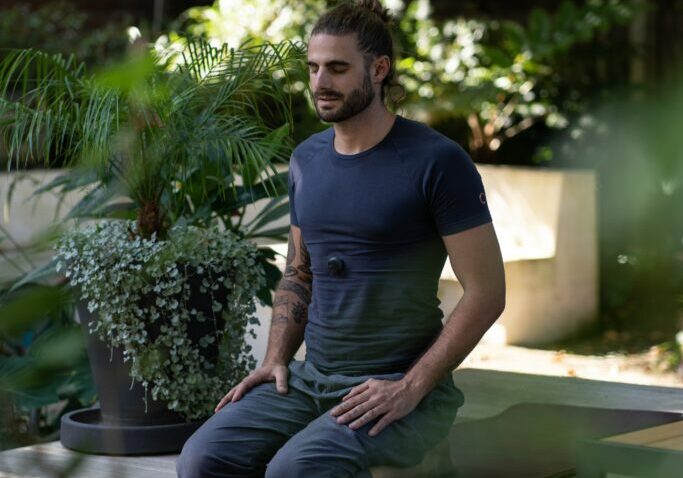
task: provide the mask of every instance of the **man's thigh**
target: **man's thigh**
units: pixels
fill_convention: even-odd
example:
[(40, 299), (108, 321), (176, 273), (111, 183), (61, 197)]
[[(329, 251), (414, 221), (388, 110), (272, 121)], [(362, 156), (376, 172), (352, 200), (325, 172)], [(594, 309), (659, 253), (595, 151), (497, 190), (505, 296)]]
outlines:
[(179, 477), (254, 477), (263, 476), (265, 466), (279, 448), (291, 437), (307, 425), (318, 413), (311, 398), (304, 393), (291, 387), (286, 394), (279, 394), (276, 390), (274, 381), (257, 385), (236, 402), (230, 403), (209, 418), (186, 442), (176, 466)]
[(407, 467), (419, 464), (428, 450), (434, 446), (448, 434), (458, 409), (463, 403), (462, 393), (453, 385), (451, 377), (446, 377), (430, 392), (410, 414), (390, 424), (378, 435), (372, 437), (367, 434), (377, 419), (356, 430), (349, 428), (348, 424), (338, 424), (328, 411), (324, 413), (291, 438), (274, 456), (267, 469), (266, 478), (292, 478), (309, 476), (330, 477), (345, 477), (370, 476), (367, 471), (370, 467), (384, 465), (400, 467)]

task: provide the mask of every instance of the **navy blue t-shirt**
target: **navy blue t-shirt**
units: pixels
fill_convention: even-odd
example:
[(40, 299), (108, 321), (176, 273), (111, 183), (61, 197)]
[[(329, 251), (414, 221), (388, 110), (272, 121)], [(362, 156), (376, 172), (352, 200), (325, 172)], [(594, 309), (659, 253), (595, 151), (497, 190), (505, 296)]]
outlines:
[[(453, 234), (491, 221), (480, 177), (472, 161), (458, 144), (423, 124), (398, 116), (387, 136), (375, 146), (358, 154), (341, 155), (334, 148), (334, 127), (313, 135), (295, 149), (290, 160), (289, 191), (291, 224), (299, 226), (310, 256), (313, 281), (305, 337), (307, 360), (324, 372), (350, 375), (404, 371), (429, 347), (442, 328), (442, 317), (437, 296), (438, 283), (447, 255), (441, 236)], [(343, 268), (328, 269), (328, 260), (334, 257), (343, 260)]]

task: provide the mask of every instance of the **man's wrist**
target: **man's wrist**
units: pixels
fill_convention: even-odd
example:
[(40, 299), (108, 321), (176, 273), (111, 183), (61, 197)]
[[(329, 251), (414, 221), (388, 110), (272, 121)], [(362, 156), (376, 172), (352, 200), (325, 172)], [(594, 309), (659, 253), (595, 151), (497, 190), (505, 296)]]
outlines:
[(425, 396), (435, 387), (436, 383), (432, 380), (424, 373), (420, 373), (420, 371), (417, 367), (413, 367), (404, 377), (402, 380), (406, 385), (407, 389), (421, 398)]
[(289, 362), (290, 361), (279, 358), (270, 358), (266, 357), (263, 362), (261, 366), (276, 366), (278, 365), (287, 366)]

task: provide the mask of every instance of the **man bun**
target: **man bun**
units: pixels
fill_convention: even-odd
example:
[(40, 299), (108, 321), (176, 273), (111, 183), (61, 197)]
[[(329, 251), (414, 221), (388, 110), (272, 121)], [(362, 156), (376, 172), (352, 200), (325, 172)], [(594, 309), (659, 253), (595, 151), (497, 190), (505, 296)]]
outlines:
[(356, 0), (356, 5), (360, 7), (371, 11), (381, 18), (384, 23), (389, 23), (392, 19), (389, 9), (383, 7), (383, 6), (379, 0)]

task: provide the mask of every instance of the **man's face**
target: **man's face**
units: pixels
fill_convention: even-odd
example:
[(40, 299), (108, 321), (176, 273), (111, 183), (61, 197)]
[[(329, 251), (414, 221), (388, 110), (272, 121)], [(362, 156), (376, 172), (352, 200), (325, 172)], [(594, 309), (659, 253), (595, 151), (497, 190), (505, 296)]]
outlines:
[(308, 47), (308, 58), (310, 85), (317, 114), (325, 122), (340, 122), (352, 117), (366, 109), (374, 99), (375, 93), (368, 69), (364, 60), (363, 54), (359, 51), (355, 34), (340, 36), (324, 34), (317, 34), (311, 37)]

